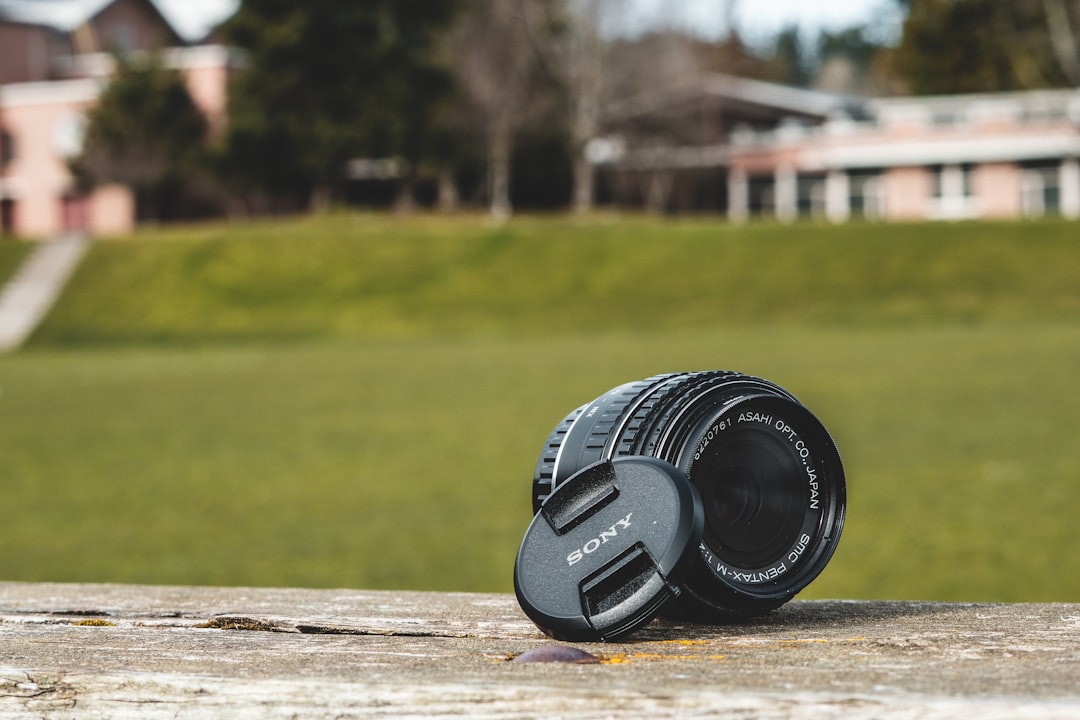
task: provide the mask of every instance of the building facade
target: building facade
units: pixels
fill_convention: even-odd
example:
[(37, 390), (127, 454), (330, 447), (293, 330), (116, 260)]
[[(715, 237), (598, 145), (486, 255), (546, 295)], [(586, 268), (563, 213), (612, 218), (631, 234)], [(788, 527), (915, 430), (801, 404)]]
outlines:
[(606, 155), (605, 171), (614, 182), (645, 188), (641, 202), (656, 209), (695, 209), (679, 197), (680, 184), (707, 181), (710, 187), (689, 192), (690, 198), (710, 197), (709, 209), (720, 209), (735, 221), (762, 216), (787, 221), (800, 217), (820, 217), (839, 222), (854, 218), (881, 220), (942, 220), (1060, 216), (1080, 219), (1080, 89), (976, 95), (874, 99), (851, 98), (720, 76), (713, 76), (642, 99), (620, 110), (605, 141), (620, 151)]
[(0, 235), (45, 238), (73, 232), (107, 235), (124, 234), (135, 228), (136, 208), (132, 190), (120, 185), (100, 186), (88, 191), (78, 188), (67, 164), (80, 153), (87, 112), (93, 107), (114, 68), (113, 54), (163, 52), (166, 65), (182, 70), (194, 102), (207, 116), (212, 132), (220, 132), (224, 124), (227, 82), (231, 61), (225, 48), (215, 45), (187, 45), (150, 0), (51, 0), (47, 2), (0, 0)]

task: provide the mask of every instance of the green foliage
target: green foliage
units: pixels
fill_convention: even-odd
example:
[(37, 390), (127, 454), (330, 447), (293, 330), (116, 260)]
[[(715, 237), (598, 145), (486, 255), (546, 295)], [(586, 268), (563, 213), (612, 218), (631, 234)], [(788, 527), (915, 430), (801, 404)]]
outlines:
[(456, 3), (413, 0), (367, 0), (361, 3), (342, 3), (335, 0), (312, 0), (300, 4), (276, 0), (246, 0), (224, 29), (227, 39), (246, 53), (247, 66), (230, 89), (230, 115), (226, 163), (238, 182), (277, 194), (304, 196), (316, 185), (332, 188), (341, 181), (347, 160), (357, 157), (400, 155), (414, 161), (424, 153), (432, 127), (433, 113), (450, 86), (445, 74), (432, 59), (438, 30), (449, 20)]
[(772, 57), (765, 65), (771, 81), (799, 87), (807, 87), (812, 79), (812, 68), (813, 60), (797, 25), (790, 25), (781, 30), (774, 39)]
[(1066, 79), (1054, 56), (1043, 3), (1039, 0), (919, 0), (911, 3), (908, 16), (904, 24), (902, 41), (896, 52), (895, 66), (915, 94), (990, 92), (1068, 86)]
[(148, 55), (141, 58), (116, 58), (116, 72), (89, 115), (83, 151), (72, 164), (77, 176), (87, 183), (120, 183), (133, 187), (141, 203), (140, 215), (156, 218), (163, 203), (199, 165), (204, 157), (207, 122), (192, 100), (179, 71), (166, 68), (158, 56)]

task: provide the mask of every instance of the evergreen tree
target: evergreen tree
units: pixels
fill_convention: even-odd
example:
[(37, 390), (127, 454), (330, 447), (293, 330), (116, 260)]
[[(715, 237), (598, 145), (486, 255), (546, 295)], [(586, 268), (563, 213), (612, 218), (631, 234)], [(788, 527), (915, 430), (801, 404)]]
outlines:
[(455, 4), (447, 0), (366, 0), (359, 2), (312, 0), (300, 4), (286, 0), (244, 0), (238, 12), (223, 28), (227, 39), (246, 53), (246, 67), (231, 87), (225, 158), (227, 171), (236, 180), (274, 195), (311, 199), (316, 206), (326, 203), (341, 186), (346, 163), (352, 158), (401, 156), (414, 167), (430, 150), (434, 112), (451, 87), (447, 74), (434, 61), (433, 48), (439, 32), (451, 18)]
[(207, 122), (194, 103), (179, 71), (166, 68), (158, 57), (151, 55), (138, 59), (116, 59), (116, 72), (89, 114), (81, 154), (72, 161), (72, 169), (82, 184), (119, 183), (131, 187), (136, 195), (138, 216), (157, 220), (189, 174), (196, 169), (203, 156)]
[(1065, 86), (1068, 81), (1054, 53), (1045, 5), (1041, 0), (910, 0), (901, 43), (896, 51), (895, 66), (914, 94), (990, 92)]

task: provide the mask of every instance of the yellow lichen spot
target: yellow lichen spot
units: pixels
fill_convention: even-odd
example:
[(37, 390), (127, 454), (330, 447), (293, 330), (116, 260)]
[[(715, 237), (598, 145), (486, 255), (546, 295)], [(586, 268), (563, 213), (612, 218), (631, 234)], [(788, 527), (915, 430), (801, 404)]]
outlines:
[(88, 627), (113, 627), (116, 625), (108, 620), (100, 619), (84, 619), (74, 623), (75, 626)]
[(600, 656), (600, 663), (609, 665), (624, 664), (636, 662), (668, 661), (695, 662), (707, 661), (712, 662), (726, 661), (726, 656), (721, 654), (713, 654), (709, 655), (648, 652), (634, 652)]
[(608, 665), (614, 665), (627, 663), (628, 660), (625, 654), (616, 654), (614, 655), (600, 655), (599, 658), (601, 664)]

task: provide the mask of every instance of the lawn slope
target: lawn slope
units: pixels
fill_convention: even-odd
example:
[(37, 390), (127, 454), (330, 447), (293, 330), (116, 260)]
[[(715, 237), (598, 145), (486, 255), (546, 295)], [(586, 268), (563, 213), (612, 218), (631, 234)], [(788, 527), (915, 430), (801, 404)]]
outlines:
[(769, 322), (883, 325), (934, 322), (1020, 321), (1071, 318), (1080, 313), (1080, 246), (1077, 225), (1063, 222), (944, 225), (734, 226), (714, 221), (575, 221), (567, 219), (521, 219), (497, 228), (475, 218), (405, 220), (344, 214), (319, 218), (151, 232), (130, 239), (97, 243), (60, 302), (31, 341), (37, 347), (95, 344), (167, 344), (333, 338), (366, 339), (498, 336), (517, 337), (743, 326)]

